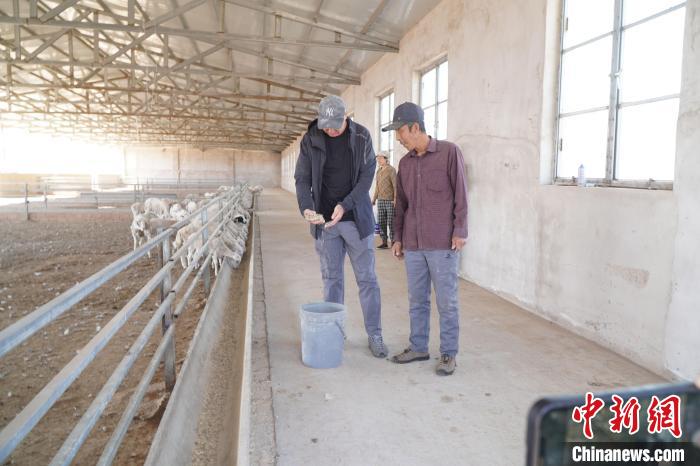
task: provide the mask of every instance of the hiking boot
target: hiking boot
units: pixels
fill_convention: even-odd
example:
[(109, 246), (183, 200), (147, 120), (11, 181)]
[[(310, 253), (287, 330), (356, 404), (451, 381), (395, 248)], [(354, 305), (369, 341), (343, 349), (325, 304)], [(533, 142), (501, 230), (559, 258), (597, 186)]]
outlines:
[(386, 346), (383, 341), (382, 335), (372, 335), (368, 337), (369, 347), (374, 357), (381, 358), (385, 358), (388, 354), (388, 350)]
[(389, 247), (387, 243), (385, 242), (384, 242), (377, 246), (377, 249), (388, 249)]
[(400, 364), (411, 363), (409, 362), (428, 360), (429, 358), (429, 353), (425, 352), (418, 352), (414, 351), (409, 347), (404, 350), (403, 352), (393, 356), (391, 359), (392, 362)]
[(442, 354), (436, 369), (436, 374), (444, 376), (452, 375), (455, 370), (456, 366), (456, 361), (455, 357), (446, 354)]

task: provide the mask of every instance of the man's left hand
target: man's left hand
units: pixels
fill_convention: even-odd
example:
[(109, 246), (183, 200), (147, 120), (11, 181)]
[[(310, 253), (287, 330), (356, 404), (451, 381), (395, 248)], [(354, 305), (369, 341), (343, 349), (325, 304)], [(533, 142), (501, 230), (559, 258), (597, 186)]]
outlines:
[(453, 250), (460, 251), (463, 247), (466, 241), (466, 238), (452, 237), (452, 242), (451, 249)]
[(339, 204), (337, 204), (333, 212), (331, 217), (331, 221), (325, 224), (326, 229), (327, 228), (335, 226), (342, 218), (345, 212), (344, 208)]

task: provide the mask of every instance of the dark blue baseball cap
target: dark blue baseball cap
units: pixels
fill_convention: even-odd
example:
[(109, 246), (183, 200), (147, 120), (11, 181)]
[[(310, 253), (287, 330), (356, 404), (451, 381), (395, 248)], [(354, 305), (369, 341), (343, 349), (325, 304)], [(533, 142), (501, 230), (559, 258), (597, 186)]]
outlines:
[(415, 123), (423, 123), (424, 119), (424, 113), (421, 107), (411, 102), (405, 102), (397, 106), (394, 112), (392, 122), (383, 128), (382, 129), (383, 132), (399, 129), (403, 125)]

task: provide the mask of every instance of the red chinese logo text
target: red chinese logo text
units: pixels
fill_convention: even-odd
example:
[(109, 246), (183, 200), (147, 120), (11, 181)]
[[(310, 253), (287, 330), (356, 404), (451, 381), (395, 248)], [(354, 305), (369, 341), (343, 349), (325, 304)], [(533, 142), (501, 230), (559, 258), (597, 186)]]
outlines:
[(593, 439), (593, 435), (591, 421), (595, 416), (604, 406), (604, 400), (595, 397), (591, 392), (586, 392), (586, 401), (583, 406), (574, 408), (572, 415), (572, 420), (578, 423), (584, 422), (583, 431), (586, 438)]
[[(647, 411), (647, 430), (649, 434), (660, 433), (666, 430), (676, 438), (680, 438), (682, 434), (680, 415), (681, 398), (677, 395), (670, 395), (661, 400), (656, 396), (652, 396)], [(626, 402), (619, 395), (612, 395), (613, 404), (609, 407), (613, 415), (609, 422), (610, 431), (614, 433), (621, 433), (624, 427), (631, 436), (639, 431), (639, 415), (641, 407), (639, 400), (635, 397), (629, 398)], [(594, 396), (591, 392), (586, 392), (585, 402), (582, 406), (578, 406), (573, 409), (572, 416), (573, 421), (577, 423), (583, 423), (583, 433), (586, 438), (593, 439), (592, 420), (605, 407), (605, 402), (601, 399)]]
[(681, 401), (679, 396), (675, 395), (670, 395), (660, 401), (657, 396), (652, 396), (651, 402), (647, 411), (648, 421), (649, 424), (648, 429), (648, 433), (659, 433), (666, 429), (676, 438), (680, 438), (682, 434), (680, 423), (680, 405)]

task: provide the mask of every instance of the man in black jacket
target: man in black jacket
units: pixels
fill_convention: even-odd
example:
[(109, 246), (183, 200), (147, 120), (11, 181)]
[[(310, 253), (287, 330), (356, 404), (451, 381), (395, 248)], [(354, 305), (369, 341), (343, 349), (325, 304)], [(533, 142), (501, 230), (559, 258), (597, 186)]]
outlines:
[(302, 139), (300, 153), (295, 170), (296, 192), (300, 212), (310, 224), (311, 233), (315, 241), (315, 247), (320, 259), (325, 301), (344, 304), (344, 262), (346, 251), (349, 256), (359, 289), (359, 297), (371, 352), (376, 357), (387, 357), (388, 351), (382, 339), (380, 291), (376, 276), (373, 243), (374, 219), (369, 192), (374, 174), (376, 162), (370, 134), (366, 128), (345, 117), (345, 104), (339, 96), (327, 96), (320, 102), (318, 119), (310, 123), (307, 132)]

